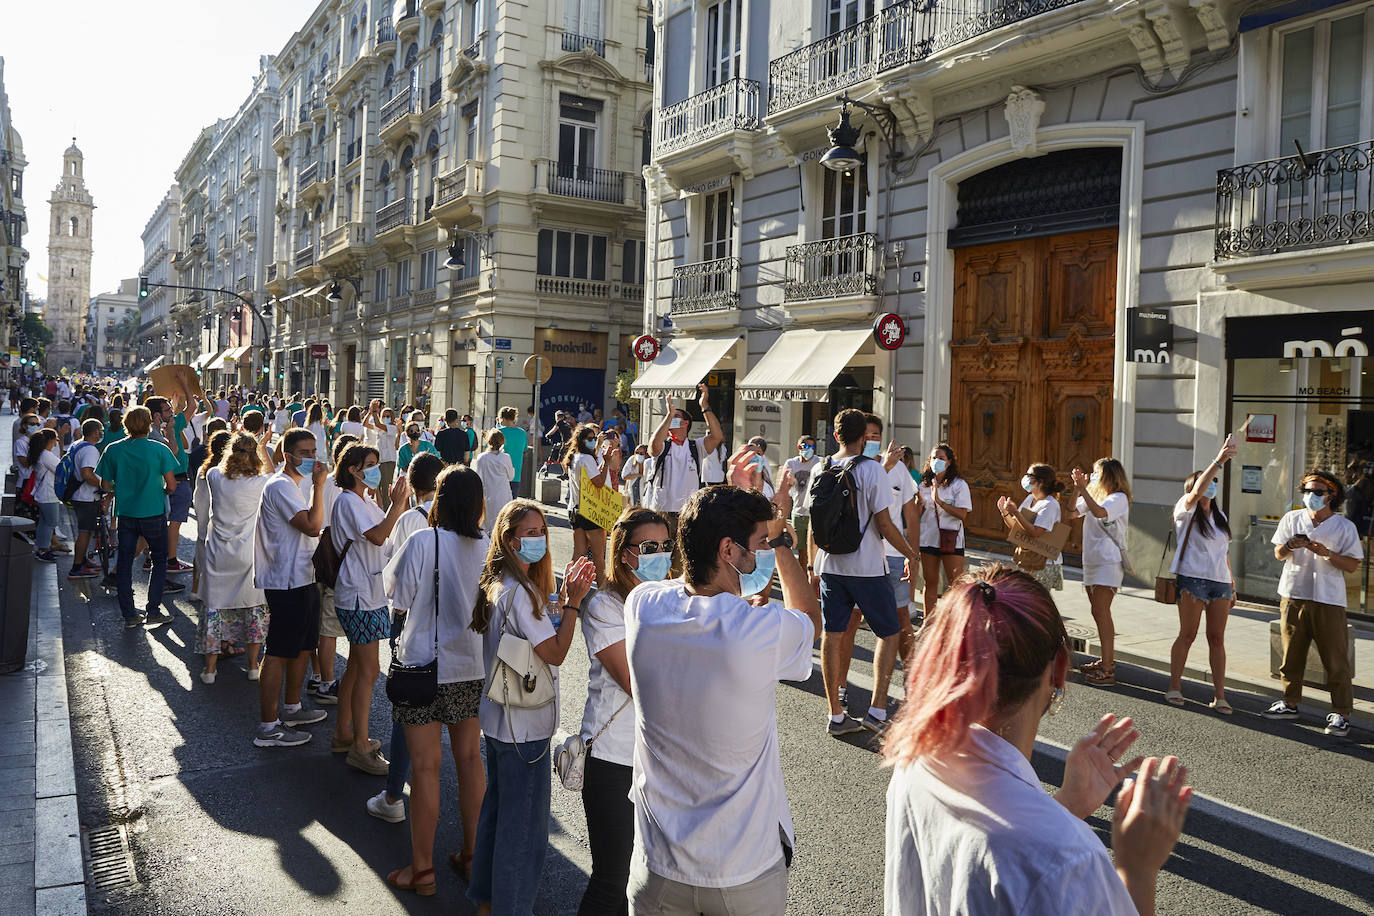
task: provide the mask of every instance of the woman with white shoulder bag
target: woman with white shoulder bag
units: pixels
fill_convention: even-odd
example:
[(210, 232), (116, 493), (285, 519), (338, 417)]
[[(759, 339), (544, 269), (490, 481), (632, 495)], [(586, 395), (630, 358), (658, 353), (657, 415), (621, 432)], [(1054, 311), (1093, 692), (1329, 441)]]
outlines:
[(472, 630), (482, 634), (486, 684), (479, 708), (479, 722), (486, 741), (487, 788), (481, 808), (467, 897), (484, 913), (532, 913), (547, 850), (551, 792), (549, 742), (558, 726), (557, 668), (564, 661), (571, 645), (580, 606), (595, 579), (595, 567), (584, 557), (568, 567), (561, 591), (556, 591), (548, 543), (546, 519), (538, 503), (517, 498), (506, 504), (491, 527), (491, 541), (473, 613)]
[(624, 601), (632, 589), (643, 581), (661, 581), (669, 577), (675, 549), (666, 518), (654, 510), (630, 507), (617, 520), (610, 533), (604, 589), (594, 595), (581, 622), (590, 662), (587, 701), (579, 734), (568, 739), (555, 755), (557, 771), (566, 788), (581, 790), (593, 868), (578, 910), (579, 916), (612, 916), (627, 913), (627, 892), (634, 839), (634, 807), (629, 798), (632, 778), (635, 721), (625, 641)]
[(1082, 544), (1083, 584), (1088, 596), (1102, 651), (1101, 657), (1080, 667), (1080, 672), (1087, 683), (1099, 686), (1115, 685), (1114, 628), (1111, 606), (1117, 592), (1123, 584), (1125, 572), (1133, 571), (1126, 545), (1131, 490), (1124, 467), (1118, 459), (1107, 457), (1096, 460), (1091, 475), (1085, 475), (1079, 467), (1073, 470), (1072, 477), (1076, 501), (1067, 518), (1083, 517)]

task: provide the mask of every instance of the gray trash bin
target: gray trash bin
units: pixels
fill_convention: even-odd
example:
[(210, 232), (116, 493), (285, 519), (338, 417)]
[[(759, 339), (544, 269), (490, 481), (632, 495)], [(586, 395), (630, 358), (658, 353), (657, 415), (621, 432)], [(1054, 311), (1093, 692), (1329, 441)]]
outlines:
[(30, 541), (35, 524), (32, 520), (4, 515), (0, 520), (0, 569), (3, 573), (3, 585), (0, 589), (0, 674), (18, 671), (24, 667), (28, 642), (33, 553)]

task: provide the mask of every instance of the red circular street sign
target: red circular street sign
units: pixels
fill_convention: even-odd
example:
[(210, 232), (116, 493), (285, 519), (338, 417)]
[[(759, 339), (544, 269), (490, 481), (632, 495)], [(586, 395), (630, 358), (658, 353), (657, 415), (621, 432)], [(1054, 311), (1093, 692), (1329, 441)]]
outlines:
[(634, 340), (632, 344), (632, 351), (636, 359), (641, 362), (651, 362), (660, 354), (660, 342), (650, 334), (644, 334)]
[(900, 316), (894, 313), (887, 313), (878, 317), (874, 322), (873, 331), (874, 338), (879, 347), (886, 350), (894, 350), (900, 347), (904, 341), (907, 333), (906, 325)]

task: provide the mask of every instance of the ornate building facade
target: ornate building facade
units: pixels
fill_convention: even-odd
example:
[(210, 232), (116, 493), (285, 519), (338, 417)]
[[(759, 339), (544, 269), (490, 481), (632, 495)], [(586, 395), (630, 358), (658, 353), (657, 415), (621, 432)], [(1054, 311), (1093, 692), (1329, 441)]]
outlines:
[(17, 345), (16, 328), (24, 307), (24, 270), (29, 255), (23, 244), (23, 237), (27, 227), (23, 197), (23, 174), (27, 164), (20, 136), (12, 123), (8, 99), (4, 84), (4, 60), (0, 57), (0, 288), (0, 369), (19, 365), (19, 349)]
[[(180, 189), (173, 183), (147, 222), (141, 234), (145, 257), (138, 273), (154, 284), (176, 284), (170, 261), (176, 252), (179, 236)], [(180, 298), (175, 291), (153, 284), (147, 297), (136, 303), (139, 323), (134, 341), (137, 351), (152, 358), (169, 352), (168, 344), (175, 345), (174, 336), (179, 332), (170, 319), (170, 306)]]
[(90, 302), (93, 214), (95, 205), (83, 179), (84, 158), (73, 137), (73, 144), (64, 152), (62, 175), (49, 200), (51, 216), (50, 220), (47, 300), (45, 310), (45, 322), (54, 336), (46, 352), (46, 370), (54, 374), (64, 368), (75, 370), (83, 365), (86, 339), (85, 324)]

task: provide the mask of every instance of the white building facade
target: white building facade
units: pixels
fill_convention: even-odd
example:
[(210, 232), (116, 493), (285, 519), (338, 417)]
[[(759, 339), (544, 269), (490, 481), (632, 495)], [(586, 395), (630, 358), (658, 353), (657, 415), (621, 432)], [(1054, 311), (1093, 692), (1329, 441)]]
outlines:
[[(1024, 4), (981, 3), (958, 11), (925, 3), (727, 1), (718, 3), (670, 2), (658, 6), (655, 147), (649, 178), (649, 287), (642, 330), (661, 339), (664, 355), (640, 366), (636, 388), (650, 406), (708, 380), (735, 440), (761, 433), (789, 454), (799, 434), (817, 435), (825, 452), (834, 414), (848, 406), (876, 411), (919, 456), (948, 441), (975, 496), (969, 534), (1001, 542), (996, 497), (1023, 495), (1016, 484), (1029, 462), (1048, 462), (1062, 474), (1110, 454), (1123, 460), (1133, 485), (1132, 550), (1148, 578), (1185, 476), (1212, 458), (1222, 439), (1266, 398), (1346, 398), (1317, 421), (1318, 439), (1359, 412), (1358, 360), (1339, 360), (1341, 382), (1310, 359), (1282, 376), (1259, 367), (1251, 383), (1228, 355), (1227, 318), (1355, 308), (1368, 297), (1349, 283), (1370, 276), (1370, 89), (1369, 4), (1338, 3), (1315, 15), (1284, 6), (1248, 10), (1244, 20), (1222, 0), (1177, 5), (1069, 0)], [(1310, 453), (1310, 431), (1288, 420), (1289, 451), (1272, 459), (1244, 450), (1223, 484), (1236, 532), (1233, 566), (1257, 571), (1241, 593), (1273, 600), (1265, 532), (1296, 497), (1292, 469), (1316, 460), (1344, 471), (1345, 455)], [(842, 106), (849, 97), (856, 158), (838, 172), (823, 165)], [(1373, 323), (1357, 315), (1306, 349), (1330, 355)], [(904, 319), (906, 341), (887, 351), (873, 334), (874, 320), (890, 312)], [(1320, 156), (1249, 166), (1293, 152), (1293, 138)]]
[(96, 294), (90, 301), (86, 326), (88, 343), (87, 366), (97, 374), (123, 376), (138, 367), (137, 358), (136, 339), (130, 332), (136, 333), (141, 320), (136, 281), (124, 281), (119, 291)]
[[(168, 289), (165, 284), (177, 284), (172, 267), (172, 258), (177, 253), (180, 236), (180, 191), (174, 183), (159, 203), (141, 233), (144, 256), (138, 275), (147, 278), (150, 284), (147, 297), (137, 302), (139, 326), (135, 343), (143, 342), (142, 352), (168, 353), (178, 342), (173, 339), (179, 332), (171, 318), (171, 306), (182, 298), (176, 290)], [(102, 347), (97, 342), (96, 357), (103, 357)], [(106, 346), (120, 343), (117, 339), (109, 342)], [(96, 366), (105, 364), (98, 358)]]

